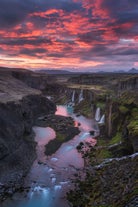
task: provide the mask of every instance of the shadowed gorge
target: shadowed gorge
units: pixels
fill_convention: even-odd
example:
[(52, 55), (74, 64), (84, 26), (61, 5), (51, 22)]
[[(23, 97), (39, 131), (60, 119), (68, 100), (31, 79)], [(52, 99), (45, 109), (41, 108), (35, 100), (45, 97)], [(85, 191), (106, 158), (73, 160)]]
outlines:
[(109, 74), (48, 74), (16, 69), (9, 69), (1, 68), (0, 71), (0, 173), (0, 205), (3, 207), (31, 207), (35, 205), (41, 207), (57, 207), (55, 206), (67, 207), (71, 205), (75, 207), (79, 206), (88, 207), (88, 206), (135, 207), (137, 202), (136, 197), (136, 168), (138, 147), (137, 143), (138, 131), (137, 125), (138, 121), (138, 76), (135, 74), (117, 74), (113, 73)]

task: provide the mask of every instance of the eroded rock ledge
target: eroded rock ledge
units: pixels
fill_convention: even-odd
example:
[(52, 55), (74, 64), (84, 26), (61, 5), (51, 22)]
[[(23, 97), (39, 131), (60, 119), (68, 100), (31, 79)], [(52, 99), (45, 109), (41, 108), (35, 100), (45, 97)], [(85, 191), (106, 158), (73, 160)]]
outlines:
[(4, 199), (4, 197), (11, 194), (18, 188), (22, 185), (23, 179), (26, 174), (30, 168), (36, 156), (35, 148), (36, 144), (33, 138), (32, 127), (36, 118), (44, 114), (55, 113), (56, 109), (56, 105), (45, 97), (43, 97), (40, 91), (27, 87), (26, 85), (10, 76), (10, 75), (5, 74), (0, 76), (0, 135), (0, 200)]

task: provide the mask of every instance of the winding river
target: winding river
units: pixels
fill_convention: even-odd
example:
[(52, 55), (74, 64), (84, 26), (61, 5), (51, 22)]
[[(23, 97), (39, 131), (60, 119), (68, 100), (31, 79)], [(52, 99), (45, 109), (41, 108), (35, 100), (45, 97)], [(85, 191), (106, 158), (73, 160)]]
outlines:
[(83, 168), (84, 162), (80, 154), (77, 152), (76, 147), (81, 141), (85, 141), (90, 142), (93, 146), (97, 141), (88, 133), (92, 130), (96, 131), (95, 132), (95, 137), (99, 133), (97, 124), (94, 120), (85, 118), (84, 116), (76, 116), (73, 112), (72, 106), (66, 107), (68, 106), (58, 106), (56, 114), (73, 117), (76, 127), (79, 123), (80, 134), (76, 136), (71, 140), (61, 145), (61, 146), (57, 152), (51, 156), (47, 157), (44, 154), (44, 147), (50, 140), (55, 138), (56, 134), (54, 130), (51, 128), (34, 127), (33, 129), (35, 133), (35, 139), (38, 144), (37, 147), (37, 158), (34, 163), (32, 167), (30, 172), (26, 178), (25, 187), (28, 191), (27, 195), (23, 193), (16, 193), (13, 197), (11, 202), (11, 200), (6, 204), (2, 207), (64, 207), (68, 207), (69, 205), (65, 198), (67, 192), (72, 186), (71, 179), (78, 170)]

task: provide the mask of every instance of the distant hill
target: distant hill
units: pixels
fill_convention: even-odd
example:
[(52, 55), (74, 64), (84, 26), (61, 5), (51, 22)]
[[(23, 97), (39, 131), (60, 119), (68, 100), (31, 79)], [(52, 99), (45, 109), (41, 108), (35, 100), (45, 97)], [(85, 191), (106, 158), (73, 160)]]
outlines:
[(72, 74), (73, 72), (65, 70), (53, 70), (55, 69), (51, 70), (46, 70), (42, 69), (44, 70), (40, 70), (36, 71), (41, 73), (42, 71), (42, 73), (51, 74)]
[(138, 69), (133, 68), (129, 70), (128, 73), (134, 73), (132, 74), (137, 73), (138, 73)]
[(138, 69), (133, 68), (127, 71), (123, 70), (112, 71), (108, 72), (110, 71), (99, 71), (96, 73), (102, 73), (100, 74), (109, 73), (118, 73), (125, 74), (123, 73), (127, 74), (125, 73), (137, 74), (138, 73)]

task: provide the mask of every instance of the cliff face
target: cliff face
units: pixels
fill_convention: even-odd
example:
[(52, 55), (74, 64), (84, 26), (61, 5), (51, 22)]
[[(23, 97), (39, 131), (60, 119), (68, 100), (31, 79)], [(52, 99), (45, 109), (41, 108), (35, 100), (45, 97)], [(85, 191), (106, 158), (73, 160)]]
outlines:
[[(138, 135), (138, 105), (137, 100), (136, 100), (134, 95), (138, 96), (137, 95), (137, 93), (133, 94), (132, 92), (129, 91), (126, 97), (126, 92), (124, 97), (123, 93), (119, 100), (110, 100), (106, 105), (106, 115), (105, 132), (104, 130), (105, 137), (112, 139), (114, 137), (120, 136), (120, 142), (121, 140), (123, 141), (126, 148), (130, 154), (138, 151), (137, 137)], [(129, 96), (131, 92), (131, 100), (130, 100)], [(128, 95), (128, 100), (127, 98)]]
[(138, 89), (138, 75), (130, 78), (126, 78), (125, 80), (119, 82), (118, 86), (118, 90), (129, 90)]
[[(114, 207), (124, 207), (126, 203), (130, 201), (134, 198), (136, 198), (136, 172), (137, 154), (134, 155), (125, 157), (118, 159), (112, 159), (105, 162), (98, 166), (96, 166), (90, 169), (86, 173), (86, 177), (84, 181), (81, 181), (77, 180), (76, 185), (76, 192), (72, 191), (68, 194), (68, 198), (71, 203), (75, 206), (81, 206), (83, 202), (83, 207), (98, 206), (96, 207), (101, 206), (105, 207), (109, 206)], [(133, 205), (131, 206), (136, 206), (136, 200)]]
[(29, 71), (24, 71), (26, 70), (20, 71), (20, 70), (18, 71), (11, 71), (12, 76), (15, 78), (20, 80), (24, 82), (30, 87), (41, 90), (44, 90), (46, 88), (47, 82), (47, 75), (45, 74), (46, 75), (39, 74)]
[(32, 127), (36, 118), (42, 115), (53, 113), (55, 112), (56, 108), (55, 104), (41, 95), (41, 92), (33, 89), (29, 88), (20, 82), (8, 75), (0, 77), (0, 84), (1, 88), (0, 99), (0, 198), (1, 200), (5, 193), (12, 193), (16, 188), (20, 187), (22, 179), (26, 174), (30, 168), (35, 158), (35, 148), (36, 144), (33, 140)]
[[(82, 176), (79, 172), (74, 179), (75, 188), (68, 193), (68, 199), (72, 204), (72, 206), (85, 206), (83, 207), (98, 206), (106, 207), (108, 206), (115, 207), (136, 206), (136, 169), (138, 153), (138, 144), (137, 140), (138, 136), (138, 102), (137, 83), (138, 77), (135, 76), (131, 77), (123, 76), (123, 81), (120, 77), (109, 80), (111, 76), (107, 77), (108, 83), (104, 83), (105, 79), (101, 84), (108, 86), (101, 96), (97, 92), (93, 101), (95, 108), (100, 107), (102, 114), (105, 114), (105, 123), (99, 124), (100, 130), (100, 135), (97, 140), (97, 145), (93, 148), (89, 146), (89, 150), (80, 151), (85, 160), (86, 165), (84, 169), (86, 174)], [(83, 79), (83, 77), (79, 77), (78, 79), (74, 78), (71, 82), (85, 84), (100, 84), (100, 79), (94, 82), (90, 77)], [(83, 101), (80, 109), (86, 108)], [(91, 101), (86, 97), (85, 97), (89, 103)], [(84, 145), (81, 145), (77, 147), (79, 149)]]

